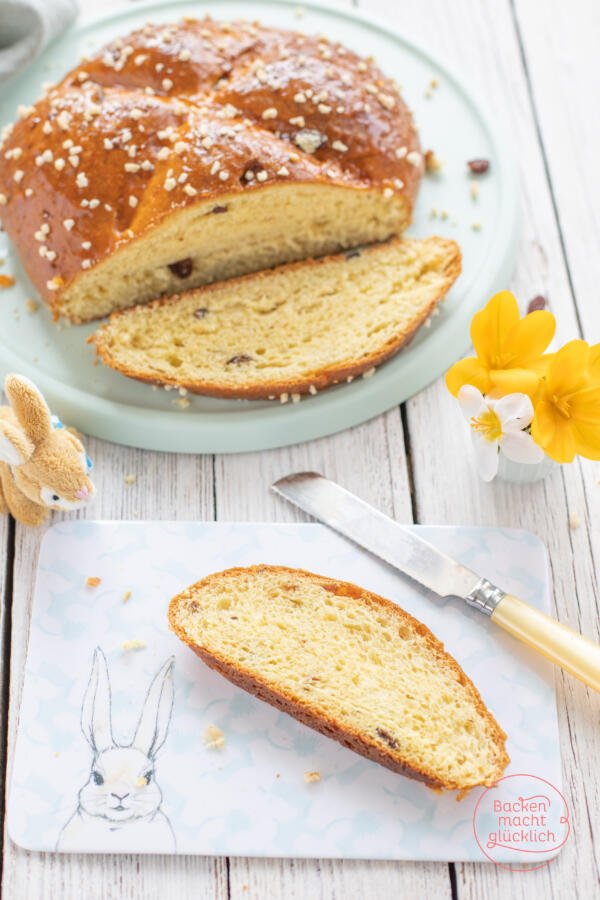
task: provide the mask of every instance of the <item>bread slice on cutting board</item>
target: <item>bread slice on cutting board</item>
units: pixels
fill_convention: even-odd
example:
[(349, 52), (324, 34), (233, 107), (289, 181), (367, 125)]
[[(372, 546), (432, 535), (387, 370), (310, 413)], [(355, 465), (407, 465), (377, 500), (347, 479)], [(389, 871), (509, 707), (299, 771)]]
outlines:
[(182, 388), (195, 393), (234, 398), (275, 398), (284, 395), (313, 393), (330, 385), (367, 373), (401, 349), (433, 312), (461, 271), (461, 253), (455, 242), (435, 237), (422, 240), (395, 240), (323, 259), (295, 263), (201, 288), (180, 295), (114, 313), (92, 338), (104, 363), (127, 376), (151, 383)]
[(276, 566), (261, 565), (227, 570), (206, 577), (171, 600), (169, 616), (170, 628), (210, 666), (237, 685), (356, 752), (399, 773), (422, 781), (434, 789), (467, 791), (475, 786), (495, 784), (510, 761), (505, 749), (506, 736), (484, 704), (476, 688), (434, 635), (396, 604), (359, 587), (301, 570)]

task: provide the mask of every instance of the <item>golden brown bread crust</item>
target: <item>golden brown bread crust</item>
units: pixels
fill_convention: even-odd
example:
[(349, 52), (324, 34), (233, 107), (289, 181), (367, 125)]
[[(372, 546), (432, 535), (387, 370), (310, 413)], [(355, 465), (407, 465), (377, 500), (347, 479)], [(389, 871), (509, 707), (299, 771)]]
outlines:
[[(123, 375), (149, 384), (168, 385), (184, 388), (191, 393), (230, 399), (274, 399), (286, 394), (308, 394), (351, 379), (379, 366), (408, 344), (418, 330), (434, 311), (461, 272), (462, 260), (460, 248), (451, 240), (436, 238), (439, 243), (447, 246), (450, 251), (444, 273), (444, 283), (438, 295), (413, 321), (410, 330), (397, 334), (375, 352), (363, 357), (358, 361), (349, 360), (339, 365), (314, 370), (302, 380), (273, 380), (266, 385), (253, 384), (250, 375), (246, 384), (229, 387), (223, 384), (204, 381), (200, 384), (189, 380), (164, 377), (159, 380), (143, 371), (125, 366), (115, 358), (105, 340), (108, 328), (117, 327), (122, 316), (143, 315), (149, 310), (166, 304), (177, 303), (181, 295), (161, 298), (134, 309), (120, 310), (110, 315), (108, 322), (88, 338), (88, 343), (93, 343), (103, 362)], [(227, 280), (226, 285), (243, 285), (246, 280), (253, 279), (268, 280), (272, 271), (287, 270), (299, 270), (307, 266), (318, 268), (335, 259), (344, 260), (345, 254), (332, 256), (286, 264), (273, 270), (254, 273)], [(192, 290), (200, 306), (207, 304), (206, 296), (219, 291), (221, 284), (217, 283)], [(361, 248), (361, 253), (377, 252), (377, 246)]]
[(333, 739), (357, 753), (400, 774), (423, 782), (435, 790), (461, 790), (460, 798), (466, 791), (458, 785), (440, 779), (431, 771), (424, 768), (414, 768), (399, 759), (399, 753), (393, 753), (373, 740), (367, 741), (365, 736), (342, 725), (333, 719), (316, 712), (307, 699), (291, 697), (284, 689), (276, 691), (256, 674), (243, 670), (223, 657), (212, 653), (192, 642), (176, 621), (178, 603), (189, 602), (191, 592), (224, 576), (249, 572), (276, 571), (308, 579), (339, 596), (347, 596), (359, 602), (378, 608), (383, 607), (397, 619), (400, 625), (407, 626), (425, 638), (429, 649), (441, 664), (455, 672), (458, 681), (470, 694), (479, 713), (488, 721), (498, 752), (498, 767), (494, 778), (485, 785), (492, 784), (499, 778), (510, 761), (504, 746), (507, 737), (485, 705), (477, 689), (458, 664), (445, 650), (443, 645), (426, 626), (393, 602), (353, 584), (332, 579), (300, 569), (262, 564), (248, 567), (234, 567), (208, 576), (192, 585), (172, 599), (169, 606), (168, 617), (171, 630), (209, 666), (235, 684), (262, 700), (291, 715), (308, 726)]
[[(111, 44), (76, 68), (16, 122), (0, 150), (0, 217), (35, 287), (59, 314), (61, 293), (89, 269), (148, 231), (173, 211), (215, 198), (221, 206), (229, 196), (287, 182), (328, 183), (352, 189), (385, 192), (392, 202), (411, 208), (424, 167), (412, 118), (396, 87), (377, 67), (334, 42), (243, 22), (227, 23), (187, 19), (172, 25), (149, 25)], [(266, 180), (246, 179), (247, 171), (266, 173)], [(323, 141), (312, 153), (305, 140)]]

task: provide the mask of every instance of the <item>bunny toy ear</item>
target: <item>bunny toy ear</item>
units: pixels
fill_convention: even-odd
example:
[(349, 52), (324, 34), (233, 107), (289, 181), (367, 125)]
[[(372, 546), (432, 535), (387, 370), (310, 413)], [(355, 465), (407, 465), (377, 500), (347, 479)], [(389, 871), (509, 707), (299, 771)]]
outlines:
[(164, 664), (153, 679), (147, 694), (132, 744), (149, 757), (154, 757), (166, 739), (171, 716), (174, 696), (172, 673), (175, 658), (171, 657)]
[(23, 433), (19, 427), (6, 420), (0, 420), (0, 461), (13, 466), (19, 466), (26, 462), (31, 456), (34, 450), (34, 446), (27, 436)]
[(5, 391), (15, 415), (28, 438), (37, 446), (52, 431), (51, 415), (47, 403), (38, 389), (29, 379), (24, 376), (13, 374), (8, 374), (5, 380)]
[(82, 730), (95, 755), (113, 746), (111, 718), (111, 701), (110, 686), (106, 659), (101, 649), (97, 647), (94, 652), (92, 667), (88, 684), (84, 697), (82, 706), (81, 723)]

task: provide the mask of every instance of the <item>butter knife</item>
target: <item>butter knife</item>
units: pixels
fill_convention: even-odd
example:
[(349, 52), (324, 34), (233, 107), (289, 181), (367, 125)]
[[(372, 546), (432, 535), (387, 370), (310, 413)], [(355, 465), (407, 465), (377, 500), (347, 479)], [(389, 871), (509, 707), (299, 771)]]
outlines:
[(272, 490), (304, 511), (362, 547), (441, 597), (459, 597), (499, 626), (595, 690), (600, 692), (600, 646), (511, 594), (505, 592), (489, 581), (438, 550), (411, 530), (397, 523), (337, 484), (314, 472), (300, 472), (283, 477), (272, 486)]

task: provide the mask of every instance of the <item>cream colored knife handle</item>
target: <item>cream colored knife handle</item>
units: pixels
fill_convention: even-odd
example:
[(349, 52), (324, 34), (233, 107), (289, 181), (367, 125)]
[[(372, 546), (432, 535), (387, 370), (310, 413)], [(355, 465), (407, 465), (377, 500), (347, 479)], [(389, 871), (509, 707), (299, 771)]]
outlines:
[(505, 594), (495, 606), (491, 616), (493, 622), (545, 656), (551, 661), (579, 679), (590, 687), (600, 692), (600, 646), (560, 623), (513, 595)]

